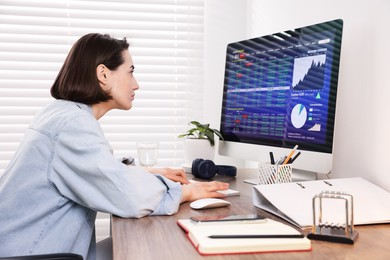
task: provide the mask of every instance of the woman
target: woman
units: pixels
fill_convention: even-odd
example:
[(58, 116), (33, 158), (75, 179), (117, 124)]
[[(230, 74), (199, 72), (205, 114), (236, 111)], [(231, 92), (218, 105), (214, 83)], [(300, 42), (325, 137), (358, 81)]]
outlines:
[(63, 252), (71, 252), (83, 255), (84, 259), (95, 259), (96, 248), (94, 223), (97, 211), (105, 212), (127, 218), (138, 218), (148, 215), (169, 215), (177, 212), (180, 203), (206, 197), (223, 197), (217, 190), (228, 189), (228, 184), (219, 182), (199, 183), (188, 183), (182, 170), (160, 169), (150, 173), (141, 167), (127, 166), (118, 161), (114, 156), (98, 122), (100, 118), (113, 109), (129, 110), (135, 97), (134, 92), (140, 87), (133, 75), (134, 65), (128, 50), (126, 39), (118, 40), (107, 35), (89, 34), (79, 39), (71, 49), (51, 89), (51, 94), (56, 100), (36, 115), (17, 151), (0, 180), (0, 256), (6, 256)]

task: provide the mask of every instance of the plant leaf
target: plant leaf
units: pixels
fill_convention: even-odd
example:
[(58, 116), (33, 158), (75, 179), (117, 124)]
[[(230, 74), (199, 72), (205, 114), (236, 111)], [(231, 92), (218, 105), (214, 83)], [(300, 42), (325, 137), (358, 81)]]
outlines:
[(210, 128), (210, 124), (201, 124), (200, 122), (196, 121), (192, 121), (188, 124), (193, 125), (194, 125), (194, 127), (187, 131), (187, 133), (179, 135), (178, 137), (180, 138), (187, 137), (192, 137), (196, 139), (206, 139), (209, 141), (211, 146), (215, 146), (215, 138), (214, 134), (218, 136), (221, 140), (225, 140), (224, 139), (222, 135), (219, 131), (220, 130)]

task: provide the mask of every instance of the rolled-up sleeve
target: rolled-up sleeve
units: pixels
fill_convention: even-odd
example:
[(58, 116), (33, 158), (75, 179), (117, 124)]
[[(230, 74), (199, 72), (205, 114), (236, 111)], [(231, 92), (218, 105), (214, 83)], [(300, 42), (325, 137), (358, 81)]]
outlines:
[(171, 181), (161, 176), (150, 174), (141, 167), (127, 166), (118, 161), (111, 152), (109, 144), (104, 135), (99, 124), (92, 116), (87, 115), (75, 118), (66, 123), (57, 137), (51, 166), (48, 172), (49, 178), (63, 195), (77, 203), (97, 211), (105, 212), (124, 217), (134, 217), (138, 218), (147, 215), (168, 215), (176, 213), (180, 205), (182, 189), (180, 184)]

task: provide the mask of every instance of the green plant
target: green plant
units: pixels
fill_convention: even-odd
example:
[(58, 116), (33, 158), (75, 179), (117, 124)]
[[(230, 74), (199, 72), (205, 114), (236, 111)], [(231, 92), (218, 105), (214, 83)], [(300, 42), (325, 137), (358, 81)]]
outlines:
[(184, 134), (179, 135), (178, 137), (181, 138), (185, 137), (189, 138), (198, 139), (207, 139), (210, 143), (211, 147), (215, 145), (215, 142), (214, 135), (217, 135), (221, 140), (225, 140), (224, 139), (221, 133), (216, 129), (214, 129), (210, 128), (210, 124), (202, 124), (196, 121), (192, 121), (189, 123), (193, 125), (196, 126), (190, 129)]

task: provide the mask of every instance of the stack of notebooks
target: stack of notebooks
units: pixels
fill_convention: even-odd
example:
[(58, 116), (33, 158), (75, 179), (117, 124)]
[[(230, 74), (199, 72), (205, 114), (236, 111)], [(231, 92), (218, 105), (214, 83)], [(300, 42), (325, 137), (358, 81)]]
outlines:
[[(188, 238), (196, 249), (202, 255), (229, 254), (270, 252), (297, 251), (307, 251), (311, 250), (311, 245), (310, 240), (303, 236), (295, 229), (283, 223), (267, 219), (263, 222), (258, 223), (194, 223), (188, 219), (179, 219), (178, 224), (186, 233)], [(217, 237), (222, 235), (224, 238)]]

